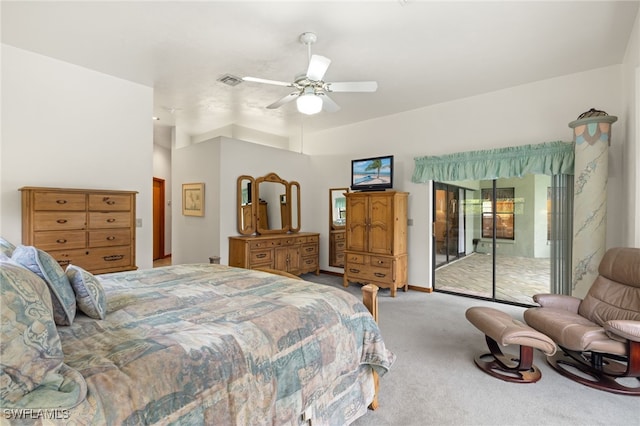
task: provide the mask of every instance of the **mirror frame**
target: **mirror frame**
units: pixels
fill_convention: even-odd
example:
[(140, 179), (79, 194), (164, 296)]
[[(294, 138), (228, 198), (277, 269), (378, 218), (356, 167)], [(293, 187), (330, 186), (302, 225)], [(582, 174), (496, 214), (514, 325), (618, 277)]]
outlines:
[[(237, 193), (236, 197), (237, 219), (237, 230), (241, 235), (264, 234), (272, 234), (295, 233), (299, 232), (301, 228), (301, 217), (300, 184), (296, 181), (289, 182), (280, 178), (277, 174), (272, 172), (264, 176), (256, 178), (248, 175), (242, 175), (237, 178)], [(269, 229), (262, 228), (259, 220), (258, 207), (260, 200), (260, 194), (259, 187), (262, 182), (282, 183), (285, 188), (285, 194), (281, 195), (280, 203), (281, 213), (281, 220), (286, 220), (286, 226), (278, 229)], [(244, 217), (242, 201), (242, 183), (247, 180), (251, 185), (251, 204), (250, 211), (251, 223), (246, 229), (242, 229), (242, 225)], [(295, 218), (297, 222), (294, 227), (292, 222)]]
[[(297, 181), (293, 181), (289, 183), (289, 187), (288, 192), (289, 192), (288, 199), (290, 200), (289, 205), (290, 209), (289, 214), (289, 227), (290, 231), (294, 233), (300, 231), (301, 227), (301, 219), (300, 214), (301, 210), (300, 191), (300, 185)], [(295, 208), (296, 213), (295, 217), (297, 221), (297, 226), (293, 227), (294, 209)], [(295, 200), (293, 200), (294, 191), (293, 190), (294, 186), (296, 189)]]
[(349, 188), (345, 187), (343, 188), (329, 188), (329, 230), (338, 230), (345, 229), (346, 225), (337, 225), (334, 223), (333, 212), (333, 202), (334, 200), (333, 195), (334, 191), (338, 191), (342, 193), (349, 193)]
[[(256, 215), (255, 200), (257, 199), (255, 195), (255, 186), (256, 188), (255, 180), (252, 176), (242, 175), (237, 178), (237, 231), (242, 235), (250, 235), (256, 232)], [(252, 202), (250, 204), (250, 226), (244, 229), (243, 229), (242, 225), (244, 217), (243, 218), (242, 189), (242, 182), (248, 180), (251, 184), (251, 198)]]
[[(290, 188), (289, 183), (285, 180), (281, 179), (276, 173), (270, 173), (264, 176), (258, 177), (255, 181), (255, 196), (258, 201), (261, 199), (260, 194), (260, 184), (264, 182), (279, 183), (283, 185), (285, 189), (285, 195), (287, 200), (290, 200)], [(259, 234), (280, 234), (289, 232), (290, 228), (290, 224), (288, 223), (282, 228), (275, 229), (263, 228), (258, 216), (253, 216), (257, 218), (256, 219), (256, 232)], [(291, 215), (287, 214), (287, 219)]]

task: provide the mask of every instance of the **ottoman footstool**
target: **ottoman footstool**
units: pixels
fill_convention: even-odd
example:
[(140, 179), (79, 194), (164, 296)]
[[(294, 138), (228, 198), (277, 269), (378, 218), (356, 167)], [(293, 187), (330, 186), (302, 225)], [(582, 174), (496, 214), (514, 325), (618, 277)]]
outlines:
[[(489, 307), (472, 307), (466, 311), (465, 316), (474, 326), (484, 333), (490, 353), (481, 355), (475, 357), (475, 362), (478, 367), (492, 376), (509, 382), (526, 383), (537, 382), (541, 376), (541, 372), (533, 363), (533, 349), (539, 349), (549, 356), (556, 352), (556, 344), (550, 338), (503, 312)], [(517, 345), (521, 348), (519, 356), (503, 353), (500, 346)]]

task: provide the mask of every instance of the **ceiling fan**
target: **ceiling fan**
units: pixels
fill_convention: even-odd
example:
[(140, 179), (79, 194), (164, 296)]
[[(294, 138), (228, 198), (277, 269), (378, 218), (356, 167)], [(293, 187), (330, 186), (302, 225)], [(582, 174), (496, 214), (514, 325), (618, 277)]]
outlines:
[(306, 73), (296, 76), (293, 82), (286, 82), (253, 77), (243, 77), (242, 81), (261, 83), (294, 88), (296, 90), (266, 107), (270, 109), (275, 109), (295, 99), (299, 112), (309, 115), (318, 113), (323, 109), (328, 112), (337, 112), (340, 108), (327, 94), (333, 92), (375, 92), (377, 88), (377, 81), (345, 82), (325, 82), (323, 78), (331, 62), (328, 58), (318, 55), (311, 55), (311, 45), (317, 41), (316, 33), (306, 32), (299, 36), (299, 41), (308, 47), (309, 64)]

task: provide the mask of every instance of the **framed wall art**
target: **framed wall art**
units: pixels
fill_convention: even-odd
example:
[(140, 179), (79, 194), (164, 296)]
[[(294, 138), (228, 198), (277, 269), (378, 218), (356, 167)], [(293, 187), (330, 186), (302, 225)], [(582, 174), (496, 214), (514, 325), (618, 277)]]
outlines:
[(204, 216), (204, 183), (187, 183), (182, 185), (182, 213), (186, 216)]

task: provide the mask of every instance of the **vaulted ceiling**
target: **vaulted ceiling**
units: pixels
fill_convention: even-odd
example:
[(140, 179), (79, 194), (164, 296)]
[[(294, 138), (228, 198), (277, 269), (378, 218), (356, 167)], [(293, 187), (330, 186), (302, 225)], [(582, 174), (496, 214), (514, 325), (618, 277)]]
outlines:
[[(2, 36), (3, 43), (153, 87), (156, 126), (177, 126), (190, 135), (202, 134), (233, 124), (287, 137), (298, 132), (303, 123), (305, 132), (313, 132), (545, 79), (621, 63), (638, 11), (639, 1), (500, 1), (488, 2), (388, 0), (343, 2), (274, 1), (172, 1), (95, 2), (91, 1), (1, 2)], [(331, 98), (342, 107), (338, 112), (304, 116), (296, 111), (295, 101), (273, 111), (265, 107), (290, 92), (290, 88), (245, 82), (232, 87), (217, 80), (226, 74), (289, 81), (308, 67), (308, 49), (298, 41), (300, 33), (312, 30), (319, 38), (310, 50), (333, 60), (325, 76), (326, 81), (377, 80), (377, 93), (333, 93)]]

